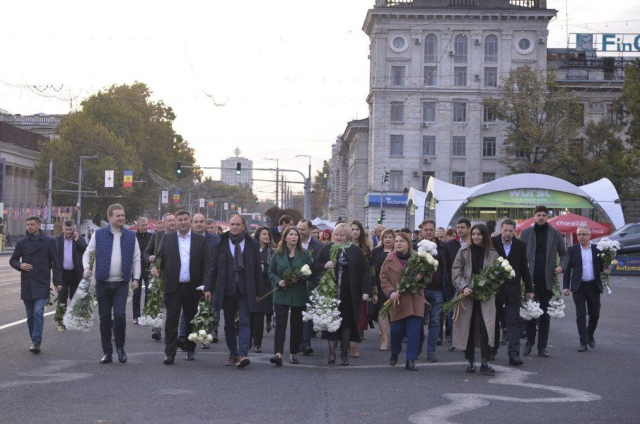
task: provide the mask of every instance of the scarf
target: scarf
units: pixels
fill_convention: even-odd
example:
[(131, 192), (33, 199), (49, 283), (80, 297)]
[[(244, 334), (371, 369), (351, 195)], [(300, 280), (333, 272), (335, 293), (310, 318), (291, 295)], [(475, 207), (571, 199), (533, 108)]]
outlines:
[(406, 261), (411, 257), (411, 253), (409, 250), (404, 254), (402, 254), (396, 251), (394, 251), (395, 256), (398, 258), (401, 264), (401, 268), (404, 270), (406, 267)]
[(245, 268), (244, 267), (243, 255), (241, 250), (240, 243), (244, 240), (245, 236), (245, 232), (244, 231), (237, 235), (230, 234), (230, 239), (234, 246), (234, 270), (237, 272), (243, 272)]

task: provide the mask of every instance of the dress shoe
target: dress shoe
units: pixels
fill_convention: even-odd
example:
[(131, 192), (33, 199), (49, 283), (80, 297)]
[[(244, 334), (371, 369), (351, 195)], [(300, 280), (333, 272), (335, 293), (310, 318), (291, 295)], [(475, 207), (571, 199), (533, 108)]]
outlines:
[(538, 350), (538, 356), (543, 357), (548, 357), (550, 356), (546, 348), (541, 348), (539, 349)]
[(116, 349), (116, 350), (118, 357), (119, 362), (124, 363), (126, 363), (128, 358), (123, 348), (119, 348), (121, 349)]
[(212, 338), (212, 343), (218, 343), (219, 340), (218, 335), (218, 327), (214, 327), (213, 329)]
[(312, 347), (310, 346), (305, 346), (303, 350), (303, 355), (307, 356), (311, 355), (314, 351)]
[(474, 373), (476, 372), (476, 368), (474, 363), (473, 362), (469, 362), (467, 366), (466, 371), (468, 373)]
[(398, 359), (398, 355), (392, 353), (390, 358), (389, 363), (391, 366), (395, 366), (397, 363)]
[(174, 364), (174, 356), (168, 356), (170, 355), (164, 357), (163, 364), (166, 365), (170, 365)]
[(133, 324), (137, 324), (135, 325), (139, 324), (138, 319), (139, 318), (134, 318), (133, 320)]
[(480, 369), (480, 373), (484, 374), (491, 375), (495, 374), (495, 371), (487, 361), (486, 363), (482, 363)]
[(210, 345), (208, 344), (206, 344), (202, 343), (201, 345), (201, 349), (208, 350), (206, 349), (210, 349)]
[(518, 366), (523, 364), (523, 362), (521, 358), (520, 358), (518, 354), (514, 353), (509, 355), (509, 365), (511, 365)]
[(296, 355), (291, 355), (290, 358), (290, 363), (293, 364), (299, 364), (299, 361)]
[(407, 360), (405, 365), (405, 369), (412, 371), (416, 371), (418, 370), (415, 364), (415, 361), (413, 360)]
[(158, 341), (162, 340), (161, 339), (161, 333), (159, 331), (155, 331), (155, 329), (154, 329), (151, 336), (153, 340)]
[(528, 356), (531, 353), (532, 347), (533, 346), (527, 343), (524, 346), (523, 350), (523, 354), (524, 356)]
[(257, 345), (257, 343), (254, 347), (254, 352), (257, 353), (262, 353), (261, 345)]
[(589, 341), (587, 343), (590, 348), (594, 349), (595, 347), (595, 341), (594, 337), (591, 337), (591, 338), (587, 340)]
[(102, 358), (100, 359), (99, 363), (102, 364), (107, 364), (112, 362), (112, 355), (110, 354), (104, 354)]
[(341, 365), (343, 366), (347, 366), (349, 365), (348, 354), (346, 351), (342, 351), (341, 354)]
[(29, 351), (35, 354), (39, 354), (41, 352), (40, 343), (33, 343), (30, 347)]
[(488, 359), (488, 361), (495, 361), (496, 356), (496, 352), (490, 352)]
[(187, 361), (191, 361), (195, 360), (195, 352), (193, 351), (188, 351), (186, 354), (186, 359)]
[(236, 363), (236, 367), (241, 369), (249, 365), (250, 363), (250, 361), (248, 357), (244, 356), (239, 356), (238, 358), (238, 362)]
[(588, 350), (588, 348), (586, 344), (582, 344), (577, 348), (578, 352), (587, 352)]
[(428, 352), (427, 355), (427, 361), (430, 362), (434, 362), (432, 363), (438, 362), (438, 359), (435, 353), (436, 352)]
[(236, 365), (238, 361), (238, 357), (236, 355), (232, 354), (230, 354), (228, 359), (225, 363), (225, 366), (234, 366)]
[(279, 367), (282, 366), (283, 362), (282, 363), (282, 358), (276, 355), (275, 355), (270, 359), (270, 363), (272, 363)]

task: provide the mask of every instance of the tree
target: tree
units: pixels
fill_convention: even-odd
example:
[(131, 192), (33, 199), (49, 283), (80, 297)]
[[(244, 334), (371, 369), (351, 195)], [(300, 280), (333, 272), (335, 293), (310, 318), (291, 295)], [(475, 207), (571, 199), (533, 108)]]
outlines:
[(621, 102), (624, 107), (629, 118), (629, 124), (627, 132), (629, 136), (628, 143), (635, 147), (640, 147), (640, 59), (636, 59), (629, 65), (625, 66), (625, 79), (622, 90)]
[(322, 168), (316, 172), (315, 179), (313, 186), (313, 193), (311, 199), (311, 211), (312, 217), (324, 217), (324, 212), (328, 205), (328, 201), (330, 193), (329, 183), (330, 169), (328, 161), (324, 159)]
[(511, 70), (500, 89), (498, 97), (485, 100), (489, 110), (497, 119), (506, 122), (508, 131), (504, 144), (505, 157), (501, 160), (512, 173), (542, 173), (554, 175), (564, 166), (564, 160), (568, 152), (569, 144), (576, 136), (580, 122), (580, 112), (576, 94), (559, 87), (552, 72), (537, 72), (527, 66), (517, 69)]
[[(117, 202), (125, 206), (128, 217), (138, 216), (148, 210), (155, 210), (159, 193), (150, 178), (151, 174), (159, 175), (170, 181), (177, 181), (174, 168), (177, 161), (192, 166), (195, 162), (193, 149), (173, 129), (174, 113), (161, 102), (150, 101), (151, 92), (145, 84), (137, 83), (132, 85), (113, 86), (104, 92), (99, 92), (82, 102), (82, 109), (69, 115), (62, 120), (59, 129), (60, 137), (43, 145), (36, 166), (36, 175), (38, 187), (43, 190), (47, 189), (49, 161), (53, 160), (54, 190), (77, 190), (79, 156), (98, 156), (98, 159), (83, 160), (83, 190), (96, 190), (97, 197), (83, 196), (82, 214), (85, 219), (98, 214), (103, 217), (109, 204)], [(76, 204), (75, 195), (56, 192), (54, 196), (54, 204), (61, 205)], [(133, 170), (134, 181), (146, 181), (146, 184), (134, 183), (134, 188), (122, 188), (123, 170)], [(115, 179), (114, 188), (104, 188), (104, 170), (114, 170)]]
[(296, 209), (282, 209), (276, 206), (274, 206), (263, 213), (267, 219), (268, 223), (272, 226), (277, 226), (280, 219), (283, 215), (290, 215), (295, 223), (299, 222), (303, 217), (302, 213)]

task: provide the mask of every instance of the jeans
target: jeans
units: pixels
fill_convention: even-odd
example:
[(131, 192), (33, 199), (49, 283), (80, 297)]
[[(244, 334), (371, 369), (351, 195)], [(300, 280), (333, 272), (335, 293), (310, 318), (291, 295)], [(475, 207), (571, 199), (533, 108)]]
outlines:
[[(243, 356), (247, 356), (250, 344), (251, 331), (250, 320), (250, 314), (248, 304), (248, 300), (238, 292), (234, 295), (224, 297), (223, 304), (225, 326), (224, 329), (226, 341), (230, 354)], [(235, 323), (235, 318), (237, 311), (239, 314), (239, 336), (236, 336)]]
[(313, 322), (314, 321), (310, 320), (306, 322), (303, 322), (302, 327), (302, 348), (310, 348), (311, 346), (311, 340), (313, 332)]
[(23, 300), (25, 306), (27, 318), (27, 322), (29, 333), (32, 343), (39, 344), (42, 342), (42, 338), (44, 321), (44, 309), (48, 299), (44, 298), (45, 299)]
[[(132, 302), (133, 306), (132, 305), (133, 313), (133, 318), (139, 318), (141, 315), (141, 310), (140, 303), (142, 295), (142, 284), (137, 289), (133, 290)], [(146, 306), (148, 302), (149, 288), (149, 284), (148, 279), (141, 279), (144, 283), (145, 297), (144, 302), (144, 306)]]
[(423, 327), (423, 317), (417, 316), (410, 316), (390, 323), (391, 345), (391, 350), (394, 355), (399, 355), (402, 350), (402, 341), (405, 334), (407, 338), (407, 351), (406, 356), (407, 360), (417, 360), (420, 341), (421, 328)]
[(429, 319), (427, 343), (427, 353), (431, 353), (435, 352), (440, 329), (441, 308), (444, 298), (442, 291), (438, 290), (426, 290), (425, 295), (426, 300), (432, 305), (429, 311)]
[(102, 348), (104, 354), (113, 354), (112, 337), (112, 314), (114, 319), (113, 328), (115, 335), (116, 349), (124, 348), (125, 340), (126, 318), (126, 307), (129, 285), (126, 281), (114, 282), (98, 281), (96, 285), (96, 293), (100, 323), (100, 329)]

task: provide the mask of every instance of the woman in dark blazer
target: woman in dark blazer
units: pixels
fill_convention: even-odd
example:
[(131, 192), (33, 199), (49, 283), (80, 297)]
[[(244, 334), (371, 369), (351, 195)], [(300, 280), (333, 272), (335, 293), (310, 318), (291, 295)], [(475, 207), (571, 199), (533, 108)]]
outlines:
[[(335, 332), (322, 331), (322, 338), (328, 340), (329, 348), (329, 364), (335, 364), (335, 351), (336, 341), (341, 340), (341, 357), (342, 365), (348, 365), (348, 354), (349, 342), (361, 342), (357, 326), (357, 320), (360, 315), (361, 301), (368, 299), (371, 294), (371, 281), (369, 264), (362, 250), (351, 242), (351, 229), (347, 223), (340, 223), (334, 229), (332, 242), (325, 245), (315, 258), (313, 266), (313, 274), (317, 279), (328, 268), (335, 268), (336, 280), (338, 287), (338, 297), (341, 301), (338, 307), (342, 319), (340, 328)], [(341, 245), (335, 263), (330, 260), (330, 251), (333, 244)]]
[(312, 261), (310, 255), (302, 247), (301, 240), (298, 230), (294, 227), (288, 227), (284, 232), (281, 240), (271, 259), (269, 270), (269, 278), (273, 286), (277, 288), (273, 295), (273, 301), (276, 318), (274, 349), (275, 356), (271, 358), (270, 362), (281, 367), (287, 327), (287, 318), (291, 310), (290, 321), (291, 325), (290, 340), (290, 363), (298, 365), (297, 353), (299, 352), (302, 340), (302, 313), (309, 299), (309, 295), (306, 282), (309, 278), (303, 277), (294, 280), (288, 285), (284, 278), (284, 273), (289, 270), (293, 271), (298, 270), (306, 264), (311, 269)]
[(380, 317), (378, 314), (380, 307), (388, 300), (381, 286), (380, 275), (382, 266), (388, 254), (394, 250), (394, 231), (391, 229), (385, 229), (382, 233), (379, 245), (373, 249), (371, 255), (373, 259), (375, 272), (375, 280), (378, 292), (378, 298), (374, 308), (381, 335), (381, 341), (380, 350), (384, 351), (388, 350), (389, 342), (389, 332), (390, 328), (389, 317)]
[[(256, 312), (251, 313), (251, 328), (254, 350), (257, 354), (263, 352), (261, 347), (263, 338), (265, 322), (266, 317), (267, 332), (270, 332), (273, 312), (273, 304), (271, 295), (264, 298), (259, 298)], [(272, 288), (268, 275), (270, 262), (275, 246), (272, 241), (270, 230), (266, 227), (260, 227), (254, 232), (254, 237), (258, 242), (260, 246), (260, 260), (262, 268), (262, 276), (261, 293), (268, 293)]]

